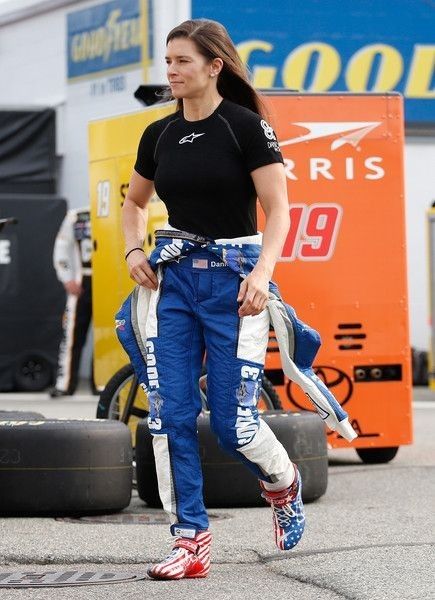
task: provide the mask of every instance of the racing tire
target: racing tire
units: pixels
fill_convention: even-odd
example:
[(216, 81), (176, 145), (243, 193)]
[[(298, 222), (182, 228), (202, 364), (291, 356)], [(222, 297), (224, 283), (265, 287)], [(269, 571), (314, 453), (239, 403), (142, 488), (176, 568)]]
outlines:
[(13, 377), (14, 387), (17, 391), (32, 392), (44, 391), (53, 381), (54, 372), (53, 367), (47, 358), (40, 354), (36, 353), (30, 353), (19, 358), (15, 365)]
[(356, 451), (363, 463), (370, 464), (383, 464), (391, 461), (396, 455), (398, 451), (399, 447), (385, 447), (381, 448), (357, 448)]
[(283, 410), (281, 400), (274, 386), (270, 380), (263, 374), (262, 381), (262, 386), (260, 398), (267, 411), (268, 410)]
[(107, 383), (104, 389), (100, 394), (97, 408), (96, 417), (100, 419), (113, 419), (118, 420), (120, 415), (116, 413), (115, 405), (119, 391), (124, 386), (132, 379), (134, 374), (132, 365), (129, 363), (116, 372)]
[(114, 421), (80, 420), (0, 421), (0, 437), (1, 441), (0, 458), (0, 514), (4, 516), (55, 516), (95, 514), (118, 511), (128, 506), (131, 500), (132, 480), (132, 454), (130, 432), (124, 424)]
[(0, 411), (0, 421), (36, 421), (43, 420), (46, 418), (41, 414), (36, 412), (28, 411)]
[[(96, 415), (97, 419), (103, 419), (120, 420), (121, 416), (119, 412), (118, 395), (123, 388), (133, 380), (134, 372), (132, 365), (129, 363), (116, 372), (107, 383), (104, 389), (100, 394)], [(134, 489), (137, 485), (136, 474), (135, 449), (136, 429), (136, 418), (133, 424), (129, 416), (129, 422), (126, 424), (130, 426), (132, 445), (132, 456), (133, 476), (132, 483)], [(132, 414), (135, 417), (141, 419), (147, 417), (148, 411), (133, 407)]]
[[(296, 463), (301, 474), (302, 482), (302, 497), (305, 502), (315, 501), (326, 492), (328, 477), (328, 462), (326, 434), (323, 422), (318, 415), (310, 412), (295, 413), (283, 411), (266, 411), (261, 416), (268, 424), (287, 451), (292, 461)], [(266, 506), (265, 500), (261, 496), (257, 478), (244, 464), (220, 448), (216, 438), (210, 428), (210, 422), (208, 413), (202, 413), (198, 419), (199, 444), (204, 484), (204, 499), (206, 507), (211, 508), (249, 507)], [(161, 507), (158, 491), (157, 479), (151, 436), (146, 421), (142, 421), (138, 424), (136, 442), (137, 486), (139, 497), (151, 507)]]
[[(96, 417), (100, 419), (107, 419), (120, 420), (120, 416), (118, 397), (120, 393), (133, 379), (134, 375), (134, 371), (131, 364), (127, 364), (118, 371), (115, 374), (108, 382), (100, 395), (96, 413)], [(130, 428), (132, 436), (133, 454), (133, 487), (137, 489), (137, 471), (135, 453), (135, 441), (137, 438), (137, 424), (141, 422), (136, 419), (144, 419), (149, 412), (134, 405), (127, 423)], [(267, 408), (282, 409), (281, 401), (272, 383), (265, 377), (263, 377), (261, 395), (261, 405)], [(205, 368), (203, 369), (201, 378), (199, 383), (200, 387), (200, 391), (203, 407), (207, 409)], [(130, 416), (136, 417), (131, 421)]]

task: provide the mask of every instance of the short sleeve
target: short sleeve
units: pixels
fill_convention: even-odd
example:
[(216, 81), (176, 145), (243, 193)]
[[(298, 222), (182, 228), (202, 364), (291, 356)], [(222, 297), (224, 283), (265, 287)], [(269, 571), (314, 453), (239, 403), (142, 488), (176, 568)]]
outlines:
[(242, 152), (249, 172), (266, 165), (276, 163), (284, 163), (276, 135), (272, 127), (263, 119), (258, 115), (251, 115), (250, 123), (245, 125), (243, 134), (240, 138)]
[(154, 157), (156, 141), (155, 130), (154, 124), (150, 124), (145, 130), (141, 138), (139, 143), (136, 162), (134, 166), (134, 170), (143, 177), (150, 180), (154, 180), (155, 171), (157, 166)]

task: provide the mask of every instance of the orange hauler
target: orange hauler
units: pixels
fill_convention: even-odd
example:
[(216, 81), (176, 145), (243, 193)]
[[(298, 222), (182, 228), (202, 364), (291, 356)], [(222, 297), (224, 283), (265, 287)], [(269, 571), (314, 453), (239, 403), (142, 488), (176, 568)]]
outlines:
[[(296, 310), (299, 317), (319, 331), (322, 338), (322, 346), (315, 362), (315, 370), (349, 414), (353, 425), (360, 436), (351, 444), (358, 448), (377, 448), (394, 447), (412, 442), (410, 351), (408, 322), (403, 167), (403, 102), (399, 94), (371, 95), (330, 94), (306, 95), (279, 93), (268, 98), (268, 106), (285, 161), (291, 223), (281, 259), (275, 270), (275, 279), (283, 296)], [(293, 410), (311, 409), (310, 400), (283, 376), (272, 336), (266, 366), (268, 376), (277, 387), (286, 407)], [(334, 433), (328, 433), (328, 439), (332, 447), (348, 446), (347, 442)]]

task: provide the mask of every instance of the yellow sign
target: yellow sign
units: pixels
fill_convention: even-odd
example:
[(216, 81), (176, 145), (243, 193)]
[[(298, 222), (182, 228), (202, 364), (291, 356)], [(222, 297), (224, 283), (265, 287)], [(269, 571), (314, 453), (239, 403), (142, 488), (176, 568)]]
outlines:
[[(129, 362), (116, 336), (114, 324), (115, 314), (135, 284), (129, 277), (124, 259), (124, 244), (121, 227), (121, 208), (126, 195), (136, 156), (139, 139), (148, 124), (173, 112), (176, 105), (171, 102), (147, 108), (140, 112), (97, 121), (89, 123), (89, 139), (91, 224), (94, 243), (93, 264), (93, 307), (94, 329), (94, 378), (97, 388), (103, 389), (109, 379), (125, 364)], [(145, 236), (145, 252), (149, 253), (154, 246), (154, 230), (163, 227), (167, 220), (167, 213), (163, 203), (155, 195), (148, 204), (148, 230)]]

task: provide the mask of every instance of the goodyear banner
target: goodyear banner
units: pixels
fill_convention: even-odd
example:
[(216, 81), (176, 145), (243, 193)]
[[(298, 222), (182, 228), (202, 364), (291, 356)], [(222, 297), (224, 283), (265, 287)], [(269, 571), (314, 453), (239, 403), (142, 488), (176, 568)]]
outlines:
[(236, 3), (232, 0), (192, 0), (192, 13), (194, 18), (204, 17), (220, 21), (225, 25), (236, 44), (243, 60), (251, 69), (255, 86), (261, 88), (281, 87), (308, 92), (345, 91), (358, 92), (376, 92), (399, 91), (405, 96), (406, 122), (423, 125), (435, 125), (435, 4), (424, 0), (396, 0), (390, 3), (383, 0), (354, 0), (350, 2), (309, 0), (302, 2), (279, 0), (269, 3), (264, 0), (255, 0)]
[(68, 14), (67, 19), (68, 49), (68, 79), (94, 75), (101, 75), (105, 71), (138, 67), (148, 58), (148, 49), (144, 39), (148, 30), (147, 23), (148, 17), (146, 8), (147, 4), (145, 0), (115, 0)]

